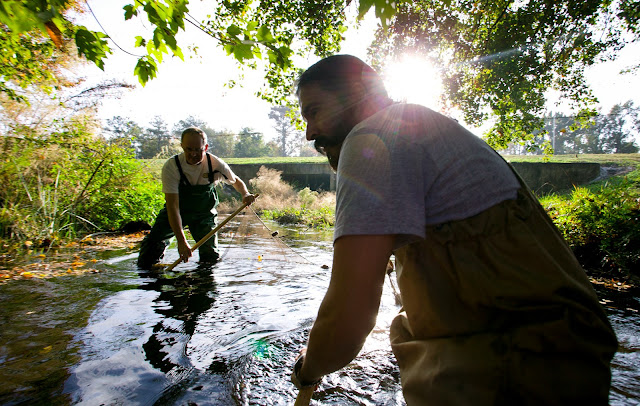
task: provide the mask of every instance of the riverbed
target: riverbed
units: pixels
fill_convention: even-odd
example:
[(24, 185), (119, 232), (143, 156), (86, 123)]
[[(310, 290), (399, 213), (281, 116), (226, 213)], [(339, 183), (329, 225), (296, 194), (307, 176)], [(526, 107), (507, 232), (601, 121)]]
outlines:
[[(223, 260), (212, 266), (197, 265), (197, 253), (188, 264), (181, 264), (172, 271), (141, 272), (135, 267), (136, 247), (95, 254), (95, 272), (51, 278), (12, 280), (0, 286), (0, 404), (7, 405), (283, 405), (292, 404), (297, 392), (288, 379), (293, 362), (304, 343), (329, 280), (331, 260), (331, 233), (267, 223), (268, 228), (254, 218), (240, 216), (219, 234)], [(390, 279), (385, 284), (379, 318), (360, 355), (347, 367), (324, 378), (311, 403), (321, 405), (404, 405), (399, 382), (399, 374), (388, 340), (388, 327), (399, 308)], [(639, 405), (640, 398), (640, 302), (636, 296), (602, 290), (600, 294), (620, 340), (620, 347), (613, 364), (612, 405)], [(170, 247), (164, 262), (171, 263), (177, 258), (176, 247)]]

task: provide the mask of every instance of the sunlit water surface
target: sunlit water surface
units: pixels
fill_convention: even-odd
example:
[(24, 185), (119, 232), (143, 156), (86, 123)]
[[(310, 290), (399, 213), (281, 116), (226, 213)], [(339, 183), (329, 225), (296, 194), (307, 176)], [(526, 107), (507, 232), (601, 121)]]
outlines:
[[(197, 266), (197, 254), (189, 264), (181, 264), (172, 272), (141, 273), (135, 266), (136, 252), (126, 253), (102, 260), (100, 274), (43, 280), (14, 281), (0, 287), (0, 404), (97, 405), (292, 405), (297, 392), (289, 380), (292, 363), (304, 343), (329, 280), (331, 260), (331, 234), (269, 226), (280, 233), (273, 239), (258, 221), (247, 229), (220, 234), (223, 260), (213, 266)], [(377, 323), (362, 352), (349, 366), (324, 378), (311, 404), (334, 405), (404, 405), (399, 382), (399, 374), (388, 340), (388, 327), (398, 308), (391, 283), (387, 279)], [(640, 305), (636, 297), (624, 297), (621, 306), (609, 308), (610, 315), (622, 345), (614, 361), (611, 405), (640, 405)], [(169, 263), (177, 259), (173, 246), (163, 261)]]

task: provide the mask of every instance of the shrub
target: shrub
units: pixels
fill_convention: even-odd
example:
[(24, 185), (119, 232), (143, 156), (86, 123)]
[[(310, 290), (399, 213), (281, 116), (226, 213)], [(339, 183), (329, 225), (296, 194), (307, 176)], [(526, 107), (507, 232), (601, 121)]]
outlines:
[(4, 186), (0, 191), (0, 237), (5, 239), (47, 241), (52, 245), (61, 240), (76, 237), (85, 233), (103, 230), (115, 230), (128, 221), (151, 221), (162, 204), (163, 199), (159, 185), (148, 172), (141, 170), (141, 162), (135, 160), (131, 151), (92, 136), (82, 123), (73, 122), (69, 123), (60, 122), (60, 127), (53, 132), (43, 135), (17, 134), (4, 137), (1, 147), (3, 155), (10, 158), (0, 161), (0, 180)]
[(633, 184), (627, 181), (615, 184), (606, 184), (598, 191), (591, 191), (586, 188), (576, 188), (568, 198), (550, 197), (541, 200), (548, 213), (574, 251), (584, 268), (592, 272), (603, 271), (611, 275), (640, 277), (640, 205), (640, 194)]
[(262, 166), (258, 172), (256, 178), (249, 180), (249, 184), (253, 191), (261, 195), (254, 204), (254, 209), (257, 210), (291, 207), (298, 206), (297, 194), (292, 186), (281, 179), (282, 170), (280, 171)]
[(320, 209), (293, 208), (266, 210), (262, 211), (262, 216), (267, 219), (273, 220), (282, 225), (290, 224), (307, 225), (307, 226), (319, 229), (327, 229), (334, 226), (335, 218), (335, 213), (334, 208), (329, 207), (319, 208)]
[(303, 208), (312, 206), (317, 200), (319, 195), (319, 193), (315, 191), (311, 191), (309, 187), (305, 187), (305, 188), (299, 191), (298, 194), (298, 198)]
[[(334, 225), (335, 193), (311, 191), (308, 187), (296, 192), (293, 187), (281, 179), (281, 171), (262, 166), (258, 172), (256, 178), (249, 180), (250, 189), (255, 193), (260, 193), (259, 197), (252, 206), (262, 217), (275, 221), (281, 224), (301, 224), (316, 228), (328, 228)], [(237, 199), (221, 201), (219, 211), (232, 211), (240, 205)]]

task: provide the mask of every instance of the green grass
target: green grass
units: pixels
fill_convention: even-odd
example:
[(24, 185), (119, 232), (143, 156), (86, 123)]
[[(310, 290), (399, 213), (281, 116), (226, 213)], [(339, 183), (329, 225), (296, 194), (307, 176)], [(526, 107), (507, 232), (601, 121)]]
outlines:
[[(636, 166), (640, 165), (640, 154), (583, 154), (581, 155), (556, 155), (547, 157), (540, 155), (532, 155), (528, 156), (520, 155), (504, 155), (505, 159), (511, 162), (551, 162), (564, 163), (593, 162), (608, 166)], [(326, 163), (326, 157), (319, 156), (315, 157), (268, 157), (246, 158), (221, 158), (226, 162), (230, 164), (272, 164), (295, 163)], [(145, 159), (143, 160), (151, 170), (159, 172), (166, 159)]]
[(224, 161), (229, 164), (274, 164), (297, 163), (326, 163), (327, 161), (326, 157), (320, 156), (315, 157), (268, 157), (246, 158), (223, 158)]
[[(294, 163), (326, 163), (326, 157), (320, 156), (316, 157), (263, 157), (241, 158), (220, 158), (229, 164), (271, 164)], [(144, 159), (140, 160), (147, 163), (150, 168), (160, 170), (167, 159), (163, 158), (161, 159)]]
[(505, 155), (502, 157), (511, 162), (541, 162), (564, 163), (574, 163), (583, 162), (598, 163), (605, 166), (631, 166), (635, 167), (640, 166), (640, 154), (585, 154), (575, 155), (555, 155), (547, 157), (540, 155), (532, 155), (528, 156), (520, 155)]
[(155, 180), (161, 181), (161, 173), (162, 167), (166, 160), (167, 159), (139, 159), (147, 169), (146, 170), (151, 173)]

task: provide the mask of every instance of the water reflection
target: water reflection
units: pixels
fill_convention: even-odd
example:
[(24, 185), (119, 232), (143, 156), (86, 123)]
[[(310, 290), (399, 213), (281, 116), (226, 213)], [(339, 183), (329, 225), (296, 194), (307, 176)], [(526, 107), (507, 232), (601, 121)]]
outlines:
[(166, 374), (177, 378), (189, 371), (192, 367), (189, 359), (186, 355), (188, 342), (195, 331), (199, 316), (209, 309), (215, 301), (216, 289), (213, 272), (213, 264), (204, 264), (191, 271), (166, 273), (160, 272), (142, 274), (150, 279), (139, 288), (143, 290), (148, 290), (160, 292), (154, 302), (154, 311), (162, 317), (153, 328), (153, 332), (147, 341), (142, 346), (148, 361), (156, 368)]
[(619, 348), (612, 362), (612, 387), (610, 393), (610, 406), (640, 405), (640, 298), (625, 295), (622, 299), (614, 302), (615, 306), (609, 308), (609, 317), (615, 329), (619, 342)]
[[(189, 264), (180, 265), (173, 272), (139, 273), (137, 287), (105, 298), (93, 312), (84, 330), (77, 336), (82, 360), (73, 367), (71, 376), (65, 384), (65, 392), (70, 394), (75, 404), (187, 404), (210, 405), (243, 404), (287, 404), (293, 401), (296, 391), (288, 380), (289, 369), (297, 352), (303, 344), (328, 281), (328, 272), (316, 264), (325, 263), (330, 251), (318, 243), (308, 251), (309, 259), (304, 265), (296, 261), (270, 260), (283, 253), (273, 251), (273, 244), (250, 231), (233, 240), (233, 246), (227, 246), (223, 261), (213, 266), (197, 266), (197, 253)], [(135, 257), (113, 264), (122, 270), (132, 267)]]

